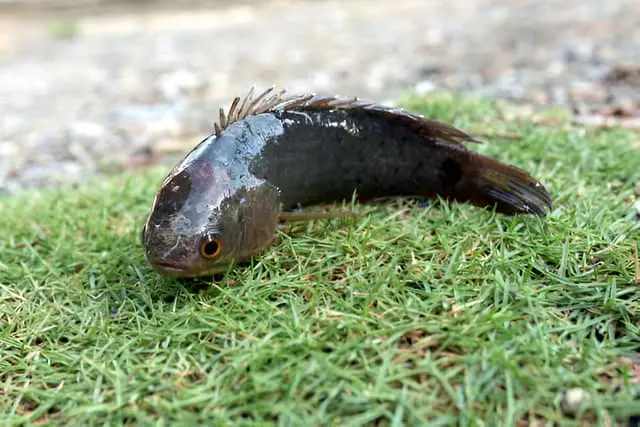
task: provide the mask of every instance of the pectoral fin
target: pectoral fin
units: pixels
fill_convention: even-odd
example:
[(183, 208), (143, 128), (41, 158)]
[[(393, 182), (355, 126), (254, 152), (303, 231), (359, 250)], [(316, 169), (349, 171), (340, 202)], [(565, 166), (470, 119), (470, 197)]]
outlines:
[(279, 215), (280, 222), (285, 222), (306, 221), (328, 219), (343, 217), (360, 217), (361, 214), (351, 211), (330, 211), (326, 212), (314, 211), (291, 211), (287, 212), (281, 212)]

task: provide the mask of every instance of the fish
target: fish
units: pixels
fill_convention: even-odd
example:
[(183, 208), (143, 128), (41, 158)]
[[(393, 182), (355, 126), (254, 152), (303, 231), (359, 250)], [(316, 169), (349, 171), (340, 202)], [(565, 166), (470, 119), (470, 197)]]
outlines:
[(212, 132), (175, 165), (161, 183), (142, 231), (141, 241), (148, 261), (159, 274), (176, 277), (214, 276), (258, 256), (273, 243), (282, 222), (336, 217), (350, 214), (342, 211), (314, 213), (306, 210), (315, 205), (350, 200), (355, 196), (361, 202), (388, 197), (440, 198), (448, 202), (468, 203), (506, 215), (529, 214), (543, 218), (552, 210), (552, 201), (546, 188), (526, 171), (471, 150), (469, 144), (481, 142), (471, 135), (448, 124), (407, 111), (354, 97), (308, 93), (290, 95), (272, 86), (258, 94), (253, 86), (244, 97), (234, 97), (227, 113), (222, 107)]

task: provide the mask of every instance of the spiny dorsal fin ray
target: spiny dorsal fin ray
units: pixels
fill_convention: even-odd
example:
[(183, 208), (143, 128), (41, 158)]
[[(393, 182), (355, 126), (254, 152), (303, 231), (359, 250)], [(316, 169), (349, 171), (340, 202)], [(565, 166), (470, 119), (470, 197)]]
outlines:
[(338, 109), (368, 111), (381, 114), (390, 120), (397, 120), (423, 134), (427, 137), (460, 144), (465, 141), (480, 142), (470, 135), (438, 120), (427, 119), (420, 115), (411, 113), (399, 108), (390, 107), (362, 100), (356, 97), (346, 97), (326, 95), (319, 95), (312, 93), (285, 96), (285, 88), (275, 92), (275, 86), (270, 87), (254, 97), (256, 87), (252, 86), (247, 94), (242, 100), (238, 97), (234, 98), (227, 115), (221, 107), (219, 123), (214, 123), (215, 136), (219, 136), (228, 126), (249, 116), (256, 115), (272, 111), (297, 111), (312, 110), (316, 111)]

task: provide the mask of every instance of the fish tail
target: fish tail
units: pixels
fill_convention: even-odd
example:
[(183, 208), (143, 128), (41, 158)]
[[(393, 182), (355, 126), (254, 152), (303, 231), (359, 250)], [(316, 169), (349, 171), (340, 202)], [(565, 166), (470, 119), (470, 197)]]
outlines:
[[(469, 202), (477, 206), (489, 208), (495, 207), (497, 212), (511, 215), (516, 214), (533, 214), (539, 216), (545, 216), (552, 210), (552, 201), (547, 189), (539, 182), (525, 171), (519, 168), (505, 164), (491, 158), (475, 153), (459, 151), (465, 157), (464, 162), (458, 163), (449, 158), (449, 162), (454, 162), (447, 167), (446, 160), (441, 169), (441, 180), (446, 184), (447, 175), (458, 174), (459, 181), (447, 191), (450, 197), (458, 201)], [(461, 163), (458, 169), (454, 167)]]

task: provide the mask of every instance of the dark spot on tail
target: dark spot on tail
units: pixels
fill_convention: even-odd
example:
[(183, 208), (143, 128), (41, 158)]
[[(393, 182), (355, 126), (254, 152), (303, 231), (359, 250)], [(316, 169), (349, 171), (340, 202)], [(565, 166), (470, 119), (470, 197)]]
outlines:
[(451, 158), (447, 158), (441, 165), (438, 172), (439, 178), (441, 183), (443, 187), (450, 187), (455, 185), (459, 182), (462, 177), (462, 170), (460, 164), (455, 160)]

